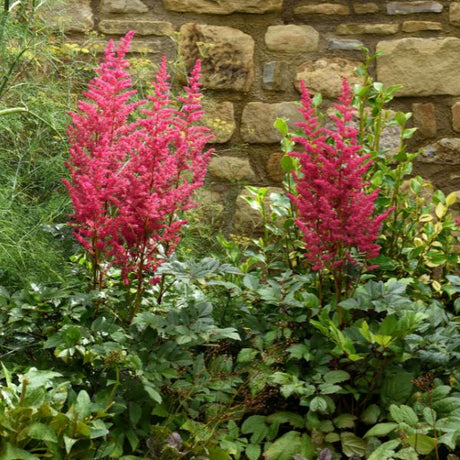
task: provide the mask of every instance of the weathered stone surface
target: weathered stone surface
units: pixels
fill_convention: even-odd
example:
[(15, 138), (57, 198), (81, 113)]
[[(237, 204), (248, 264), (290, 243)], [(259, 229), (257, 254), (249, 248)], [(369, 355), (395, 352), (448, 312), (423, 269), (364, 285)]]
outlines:
[(442, 23), (438, 22), (428, 21), (417, 21), (404, 21), (402, 26), (402, 30), (409, 33), (421, 31), (443, 31)]
[(280, 183), (284, 180), (285, 172), (281, 165), (281, 159), (284, 157), (283, 153), (277, 152), (271, 154), (266, 164), (266, 171), (268, 176), (272, 181)]
[(221, 14), (244, 13), (251, 13), (260, 14), (272, 12), (281, 12), (283, 0), (163, 0), (163, 4), (166, 9), (172, 11), (205, 14)]
[(289, 85), (288, 75), (288, 71), (289, 63), (285, 61), (272, 61), (265, 64), (263, 69), (262, 82), (263, 88), (267, 90), (274, 91), (282, 91), (286, 90)]
[(226, 101), (223, 102), (207, 101), (203, 104), (203, 107), (205, 114), (202, 120), (203, 124), (211, 129), (215, 137), (210, 143), (224, 143), (230, 140), (235, 130), (234, 107), (232, 102)]
[(418, 158), (419, 161), (430, 163), (451, 164), (460, 165), (460, 138), (444, 138), (423, 148), (421, 154)]
[(381, 51), (385, 54), (377, 59), (377, 80), (387, 85), (401, 84), (403, 88), (397, 92), (399, 96), (455, 95), (460, 95), (460, 61), (459, 57), (460, 39), (452, 37), (440, 39), (407, 38), (388, 41), (382, 41), (377, 44), (377, 51)]
[(362, 41), (351, 39), (331, 39), (328, 43), (328, 49), (333, 50), (355, 50), (364, 45)]
[(452, 122), (453, 130), (457, 132), (460, 132), (460, 102), (456, 102), (452, 107)]
[(452, 25), (456, 26), (460, 26), (460, 2), (455, 2), (450, 5), (449, 12), (449, 21)]
[(101, 13), (144, 13), (148, 11), (148, 7), (140, 0), (101, 0)]
[[(263, 229), (263, 223), (262, 218), (259, 212), (251, 207), (244, 198), (246, 196), (253, 196), (249, 191), (245, 190), (237, 197), (236, 206), (233, 222), (233, 234), (253, 234)], [(278, 193), (282, 192), (282, 188), (272, 187), (268, 187), (268, 192), (265, 199), (266, 212), (269, 212), (270, 196), (273, 193)]]
[(295, 8), (293, 12), (297, 15), (308, 14), (338, 15), (350, 15), (350, 10), (348, 6), (344, 4), (334, 3), (313, 3), (315, 4), (302, 5)]
[(46, 4), (44, 9), (47, 23), (52, 27), (67, 32), (86, 32), (90, 30), (94, 27), (94, 19), (90, 0), (70, 0), (65, 3), (60, 3), (50, 6)]
[(437, 126), (435, 112), (435, 108), (434, 104), (430, 103), (414, 103), (412, 106), (414, 117), (414, 121), (419, 133), (426, 138), (435, 137), (437, 132)]
[(342, 24), (338, 25), (336, 29), (336, 33), (340, 35), (366, 34), (389, 35), (396, 34), (399, 29), (399, 24), (393, 24), (389, 23), (377, 24), (371, 23), (373, 24)]
[(434, 1), (407, 1), (405, 2), (392, 2), (388, 3), (387, 8), (387, 14), (394, 15), (399, 15), (419, 13), (441, 13), (443, 9), (443, 5), (441, 3)]
[(300, 65), (297, 72), (295, 84), (296, 88), (299, 89), (300, 80), (304, 80), (307, 87), (312, 93), (320, 92), (324, 97), (331, 98), (335, 98), (339, 95), (343, 78), (347, 78), (351, 85), (360, 81), (355, 74), (355, 69), (361, 63), (339, 58), (323, 58), (313, 61), (307, 61)]
[(256, 179), (255, 174), (247, 158), (242, 158), (226, 156), (214, 156), (211, 160), (208, 166), (208, 172), (217, 178), (234, 183), (242, 182), (247, 183), (253, 183)]
[(301, 121), (302, 117), (299, 111), (296, 102), (285, 102), (270, 104), (259, 102), (250, 102), (245, 107), (243, 111), (241, 125), (241, 134), (244, 142), (253, 143), (279, 143), (282, 137), (279, 131), (273, 125), (277, 117), (285, 118), (289, 120), (288, 124), (292, 130), (295, 126), (295, 122)]
[(379, 12), (379, 5), (375, 3), (371, 2), (366, 2), (368, 3), (354, 3), (353, 6), (354, 12), (358, 14), (370, 14)]
[(171, 22), (140, 19), (134, 19), (136, 20), (124, 19), (104, 19), (100, 21), (99, 26), (100, 31), (106, 34), (125, 34), (131, 30), (136, 30), (136, 35), (149, 36), (147, 35), (162, 36), (167, 36), (174, 33), (174, 28)]
[(193, 222), (194, 220), (202, 229), (204, 224), (211, 226), (213, 228), (219, 227), (222, 223), (222, 218), (224, 209), (224, 205), (222, 197), (218, 192), (203, 188), (201, 188), (196, 190), (193, 197), (198, 206), (188, 213), (188, 220)]
[(201, 59), (202, 65), (202, 82), (205, 88), (224, 90), (248, 91), (253, 82), (254, 74), (254, 64), (253, 60), (254, 50), (254, 39), (240, 30), (229, 27), (208, 25), (189, 23), (181, 27), (180, 34), (179, 52), (188, 70), (192, 67), (197, 59)]
[(314, 51), (318, 48), (319, 38), (319, 34), (313, 27), (306, 25), (277, 25), (268, 27), (265, 37), (265, 41), (267, 48), (271, 51), (290, 53), (297, 53)]

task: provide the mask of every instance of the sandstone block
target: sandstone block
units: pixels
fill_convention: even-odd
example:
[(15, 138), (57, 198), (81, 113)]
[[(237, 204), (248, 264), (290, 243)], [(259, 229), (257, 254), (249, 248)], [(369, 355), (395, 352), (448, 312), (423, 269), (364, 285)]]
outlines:
[(59, 3), (49, 6), (47, 2), (44, 9), (46, 16), (47, 23), (53, 28), (61, 30), (65, 32), (86, 32), (90, 30), (94, 27), (94, 19), (90, 0), (70, 0), (65, 3)]
[(335, 15), (346, 15), (350, 14), (350, 10), (348, 6), (344, 4), (332, 3), (315, 3), (313, 4), (303, 5), (299, 6), (294, 9), (294, 13), (298, 15), (307, 14), (312, 14)]
[(338, 25), (336, 29), (336, 33), (340, 35), (367, 34), (385, 35), (389, 35), (396, 34), (400, 28), (398, 24), (385, 23), (381, 24), (360, 24), (356, 23), (354, 24), (342, 24)]
[(449, 10), (449, 21), (452, 25), (456, 26), (460, 26), (460, 2), (454, 2), (456, 3), (451, 3)]
[(359, 41), (360, 40), (346, 39), (333, 39), (328, 41), (328, 49), (333, 50), (355, 50), (362, 46), (364, 46), (363, 42)]
[(285, 61), (271, 61), (264, 65), (262, 80), (262, 84), (264, 89), (272, 91), (282, 91), (286, 90), (289, 85), (288, 76), (288, 71), (289, 63)]
[(322, 58), (314, 61), (307, 61), (300, 65), (297, 72), (295, 83), (296, 88), (299, 89), (300, 81), (303, 80), (310, 92), (315, 93), (319, 92), (325, 97), (334, 99), (339, 95), (343, 78), (347, 78), (351, 85), (359, 82), (359, 78), (355, 74), (356, 67), (361, 63), (340, 58)]
[(240, 30), (229, 27), (189, 23), (183, 25), (180, 30), (179, 52), (187, 68), (191, 69), (197, 59), (201, 59), (202, 65), (202, 84), (207, 88), (221, 90), (248, 91), (253, 82), (254, 74), (254, 64), (253, 60), (254, 50), (254, 39)]
[(443, 5), (441, 3), (434, 1), (407, 1), (405, 2), (392, 2), (388, 3), (387, 8), (387, 14), (394, 15), (399, 15), (421, 13), (441, 13), (443, 9)]
[(452, 122), (453, 130), (457, 132), (460, 132), (460, 102), (456, 102), (452, 107)]
[(460, 45), (460, 39), (452, 37), (437, 39), (407, 38), (388, 41), (382, 41), (377, 44), (377, 51), (381, 51), (385, 54), (377, 58), (377, 80), (387, 85), (401, 84), (403, 88), (397, 94), (401, 96), (460, 95), (460, 61), (458, 52)]
[(353, 5), (354, 12), (357, 14), (370, 14), (379, 12), (379, 5), (376, 3), (371, 2), (363, 3), (358, 3), (354, 2)]
[(409, 33), (421, 31), (443, 31), (442, 23), (438, 22), (428, 21), (417, 21), (404, 21), (402, 26), (402, 30)]
[(148, 7), (140, 0), (101, 0), (101, 13), (144, 13), (148, 11)]
[(419, 133), (423, 136), (428, 138), (431, 137), (435, 137), (437, 132), (437, 126), (435, 112), (435, 108), (434, 104), (430, 103), (415, 103), (412, 105), (412, 109), (414, 116), (414, 121)]
[(247, 183), (254, 183), (256, 180), (256, 176), (247, 158), (241, 158), (226, 156), (214, 156), (211, 160), (208, 166), (208, 172), (215, 177), (229, 182), (236, 183), (242, 182)]
[(215, 137), (210, 143), (224, 143), (230, 140), (235, 130), (234, 107), (232, 102), (224, 101), (225, 102), (205, 101), (203, 107), (205, 113), (202, 122), (203, 124), (211, 129)]
[(277, 152), (271, 154), (266, 164), (266, 171), (268, 176), (272, 181), (280, 183), (284, 180), (285, 173), (281, 165), (281, 159), (284, 157), (283, 153)]
[(267, 48), (271, 51), (290, 53), (309, 52), (315, 51), (318, 47), (319, 39), (319, 34), (313, 27), (306, 25), (277, 25), (268, 27), (265, 37), (265, 41)]
[(259, 102), (250, 102), (245, 107), (243, 111), (241, 125), (241, 134), (244, 142), (253, 143), (279, 143), (282, 137), (279, 131), (273, 125), (277, 117), (289, 119), (288, 124), (292, 130), (295, 128), (295, 122), (302, 121), (302, 116), (298, 110), (297, 102), (285, 102), (270, 104)]
[(140, 19), (133, 20), (125, 19), (102, 19), (99, 24), (99, 30), (106, 34), (118, 34), (123, 35), (131, 30), (135, 30), (137, 35), (146, 36), (150, 35), (157, 36), (166, 36), (170, 35), (174, 32), (174, 28), (171, 22)]
[(451, 164), (460, 165), (460, 138), (444, 138), (423, 148), (421, 154), (418, 158), (419, 161), (430, 163)]
[(223, 14), (225, 15), (235, 13), (248, 13), (261, 14), (281, 11), (283, 0), (163, 0), (163, 5), (167, 10), (179, 12), (205, 14)]

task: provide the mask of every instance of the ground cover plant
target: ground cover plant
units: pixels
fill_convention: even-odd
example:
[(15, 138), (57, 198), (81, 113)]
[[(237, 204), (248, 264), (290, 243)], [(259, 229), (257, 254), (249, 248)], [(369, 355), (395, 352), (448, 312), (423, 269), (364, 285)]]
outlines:
[[(456, 195), (430, 189), (422, 177), (411, 177), (414, 155), (404, 146), (414, 131), (406, 126), (410, 115), (387, 110), (396, 88), (386, 88), (371, 79), (368, 69), (374, 57), (367, 55), (361, 68), (362, 84), (350, 89), (346, 82), (330, 117), (322, 110), (320, 96), (311, 96), (303, 86), (300, 108), (305, 120), (291, 133), (285, 120), (275, 122), (283, 137), (284, 193), (268, 195), (268, 189), (250, 187), (249, 204), (260, 212), (264, 227), (261, 236), (218, 237), (220, 252), (179, 258), (180, 237), (187, 230), (186, 216), (193, 204), (191, 193), (202, 185), (210, 152), (205, 148), (210, 133), (200, 125), (201, 103), (198, 62), (178, 96), (170, 88), (166, 59), (159, 66), (150, 88), (142, 85), (142, 98), (137, 97), (126, 56), (133, 33), (116, 44), (110, 42), (80, 102), (73, 108), (68, 132), (69, 148), (64, 183), (73, 207), (69, 225), (81, 246), (72, 245), (72, 281), (59, 283), (5, 284), (0, 290), (0, 460), (27, 459), (256, 459), (281, 460), (361, 458), (372, 459), (442, 459), (455, 454), (460, 435), (459, 226), (451, 212)], [(398, 125), (401, 142), (397, 152), (384, 151), (379, 141), (387, 125)]]

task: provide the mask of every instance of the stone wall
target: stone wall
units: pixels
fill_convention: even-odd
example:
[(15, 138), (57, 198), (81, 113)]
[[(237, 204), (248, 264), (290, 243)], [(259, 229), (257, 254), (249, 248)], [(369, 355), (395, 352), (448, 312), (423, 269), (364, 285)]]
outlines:
[(354, 69), (364, 56), (357, 46), (364, 45), (372, 51), (384, 51), (373, 70), (375, 78), (387, 85), (399, 84), (403, 86), (393, 104), (394, 109), (414, 112), (414, 124), (419, 128), (412, 142), (412, 149), (424, 148), (417, 164), (417, 172), (422, 172), (447, 191), (460, 190), (460, 1), (450, 0), (427, 1), (299, 0), (66, 0), (66, 5), (58, 4), (50, 19), (64, 28), (70, 40), (79, 38), (84, 31), (95, 30), (110, 37), (117, 37), (132, 29), (137, 31), (133, 50), (145, 50), (156, 61), (164, 51), (172, 56), (177, 52), (188, 67), (199, 57), (203, 60), (203, 81), (205, 89), (208, 125), (215, 131), (216, 155), (209, 165), (208, 194), (202, 197), (223, 211), (222, 218), (225, 225), (242, 226), (249, 214), (238, 198), (245, 184), (275, 187), (279, 186), (283, 176), (280, 166), (279, 133), (272, 127), (276, 117), (288, 117), (292, 125), (299, 117), (295, 103), (299, 99), (298, 82), (303, 79), (313, 92), (320, 92), (329, 101), (337, 96), (342, 76), (354, 80)]

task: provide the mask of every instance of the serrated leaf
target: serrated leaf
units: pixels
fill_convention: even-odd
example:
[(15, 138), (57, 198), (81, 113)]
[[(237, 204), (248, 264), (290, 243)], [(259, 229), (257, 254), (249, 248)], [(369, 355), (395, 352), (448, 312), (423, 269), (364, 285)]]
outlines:
[(337, 428), (354, 428), (357, 417), (351, 414), (342, 414), (337, 417), (333, 419), (333, 422)]
[(393, 456), (395, 450), (400, 444), (400, 440), (391, 440), (382, 444), (374, 451), (370, 455), (367, 460), (387, 460)]
[(365, 409), (361, 415), (360, 418), (363, 422), (369, 425), (372, 425), (376, 423), (381, 413), (381, 411), (380, 407), (375, 404), (372, 404)]
[(251, 348), (242, 348), (238, 354), (237, 358), (237, 362), (240, 363), (244, 363), (253, 362), (259, 352), (258, 350)]
[(337, 383), (343, 382), (350, 379), (351, 375), (347, 372), (342, 370), (333, 370), (335, 371), (331, 371), (324, 375), (324, 379), (326, 383), (334, 384)]
[(391, 432), (399, 426), (398, 423), (390, 422), (384, 422), (386, 423), (381, 423), (377, 424), (370, 429), (371, 430), (368, 430), (364, 436), (364, 438), (367, 438), (373, 436), (377, 437), (384, 436), (385, 436)]
[(16, 447), (7, 442), (6, 447), (4, 451), (0, 456), (0, 460), (40, 460), (38, 457), (25, 450)]
[(261, 453), (261, 449), (260, 445), (253, 444), (249, 444), (246, 448), (245, 450), (246, 456), (247, 456), (249, 460), (256, 460), (260, 457)]
[(286, 173), (290, 173), (296, 169), (296, 162), (294, 158), (288, 155), (284, 155), (281, 160), (281, 164), (282, 168)]
[(436, 446), (436, 440), (426, 435), (420, 434), (415, 434), (407, 436), (407, 441), (411, 447), (412, 447), (420, 454), (425, 455), (429, 455), (433, 451)]
[(311, 400), (310, 405), (310, 410), (314, 412), (325, 412), (327, 409), (327, 403), (325, 399), (320, 396), (316, 396)]
[(292, 412), (285, 411), (281, 411), (270, 415), (267, 418), (267, 422), (270, 424), (276, 423), (280, 424), (287, 423), (296, 428), (304, 428), (305, 424), (304, 418), (299, 414)]
[(307, 434), (302, 435), (298, 432), (294, 431), (287, 432), (274, 442), (265, 450), (264, 455), (265, 460), (291, 460), (294, 456), (299, 454), (304, 457), (311, 458), (313, 454), (313, 449), (311, 440)]
[(262, 442), (267, 436), (269, 432), (269, 428), (266, 423), (266, 417), (261, 415), (252, 415), (246, 419), (243, 423), (241, 427), (241, 432), (244, 434), (251, 434), (251, 443), (258, 444)]
[(345, 455), (349, 457), (355, 456), (363, 457), (366, 452), (366, 445), (365, 441), (357, 436), (353, 433), (349, 432), (344, 432), (340, 434), (342, 450)]
[(410, 426), (415, 428), (418, 422), (418, 417), (412, 408), (406, 405), (397, 406), (392, 404), (389, 409), (390, 409), (390, 413), (395, 422), (400, 423), (405, 423)]
[(27, 431), (29, 437), (33, 439), (42, 441), (47, 442), (57, 443), (58, 441), (56, 434), (52, 428), (42, 423), (37, 422), (30, 425)]

